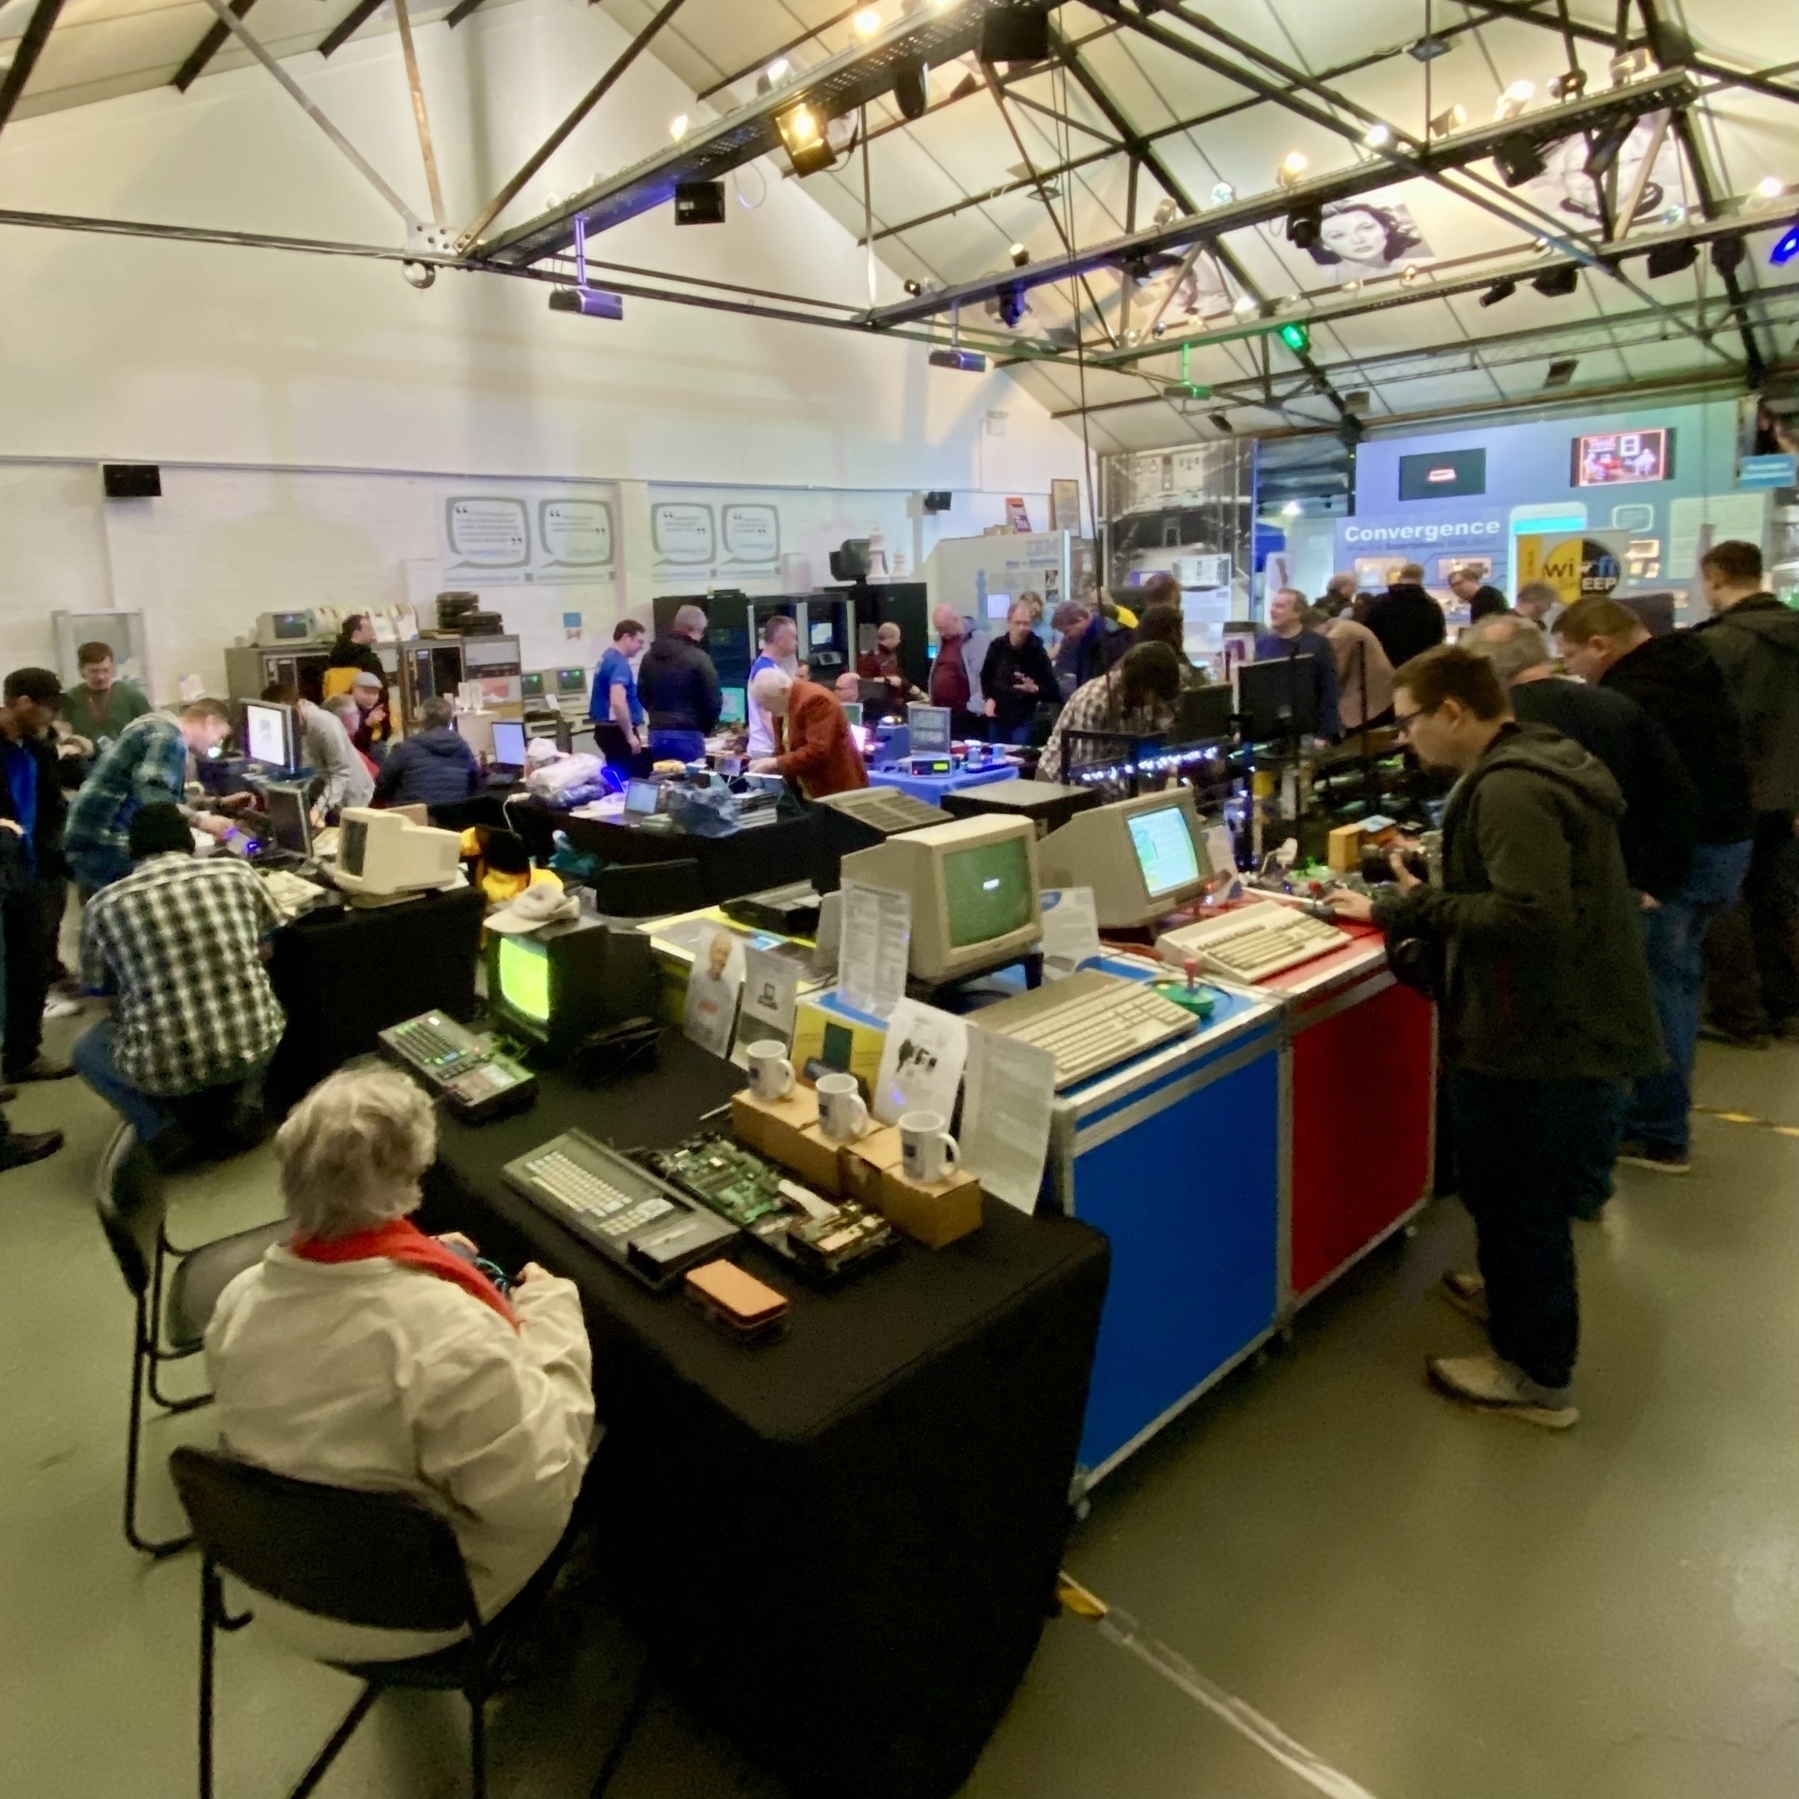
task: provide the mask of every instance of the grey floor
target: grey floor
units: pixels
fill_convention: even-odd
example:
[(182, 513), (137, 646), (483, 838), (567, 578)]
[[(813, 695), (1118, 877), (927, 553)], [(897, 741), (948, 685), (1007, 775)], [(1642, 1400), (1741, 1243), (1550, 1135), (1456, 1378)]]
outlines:
[[(1607, 1223), (1580, 1233), (1586, 1329), (1579, 1428), (1563, 1437), (1460, 1412), (1430, 1395), (1419, 1378), (1425, 1354), (1475, 1346), (1475, 1331), (1432, 1297), (1437, 1275), (1468, 1252), (1466, 1221), (1446, 1206), (1302, 1316), (1293, 1345), (1228, 1383), (1102, 1486), (1066, 1560), (1070, 1572), (1116, 1610), (1108, 1628), (1067, 1616), (1050, 1626), (1029, 1676), (966, 1790), (966, 1799), (1357, 1799), (1791, 1799), (1799, 1780), (1799, 1139), (1702, 1116), (1690, 1180), (1627, 1172)], [(0, 1246), (9, 1293), (0, 1311), (0, 1435), (9, 1447), (0, 1494), (0, 1793), (43, 1799), (154, 1799), (191, 1793), (196, 1569), (191, 1556), (152, 1566), (128, 1550), (118, 1532), (130, 1312), (91, 1211), (92, 1175), (111, 1120), (97, 1100), (73, 1082), (29, 1089), (12, 1110), (20, 1128), (65, 1127), (70, 1146), (49, 1164), (0, 1177)], [(565, 1623), (543, 1652), (539, 1679), (497, 1714), (495, 1793), (545, 1799), (587, 1794), (639, 1653), (622, 1625), (597, 1612)], [(223, 1648), (221, 1792), (230, 1798), (285, 1792), (352, 1693), (349, 1682), (258, 1641), (254, 1626)], [(322, 1792), (411, 1799), (462, 1792), (461, 1723), (436, 1697), (380, 1706)], [(695, 1717), (662, 1700), (614, 1786), (619, 1799), (781, 1795)], [(1799, 1045), (1758, 1054), (1705, 1050), (1702, 1100), (1799, 1127)], [(177, 1230), (197, 1239), (274, 1213), (267, 1155), (181, 1183)], [(148, 1509), (153, 1528), (179, 1522), (161, 1458), (176, 1440), (208, 1434), (205, 1412), (152, 1425)]]

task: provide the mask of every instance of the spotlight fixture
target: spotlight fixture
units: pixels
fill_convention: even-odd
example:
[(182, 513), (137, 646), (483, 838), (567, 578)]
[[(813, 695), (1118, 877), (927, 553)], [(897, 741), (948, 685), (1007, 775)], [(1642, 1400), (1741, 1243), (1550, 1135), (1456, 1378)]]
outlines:
[(1778, 177), (1771, 174), (1763, 177), (1757, 182), (1755, 190), (1758, 197), (1765, 200), (1773, 200), (1783, 197), (1787, 191), (1787, 184)]
[(1535, 95), (1535, 85), (1527, 79), (1511, 83), (1500, 95), (1496, 103), (1494, 115), (1495, 120), (1510, 120), (1520, 115)]
[(1207, 415), (1208, 422), (1218, 431), (1222, 434), (1229, 434), (1233, 433), (1233, 427), (1227, 415), (1221, 412), (1212, 412)]
[(786, 79), (791, 71), (791, 65), (787, 57), (780, 57), (772, 61), (762, 73), (771, 85)]
[(1016, 329), (1029, 307), (1022, 284), (1010, 283), (1000, 289), (991, 302), (995, 315), (1010, 329)]
[(855, 13), (851, 21), (852, 28), (857, 36), (865, 38), (873, 36), (880, 31), (882, 23), (881, 15), (877, 9), (868, 6)]
[(1393, 137), (1392, 129), (1384, 123), (1377, 121), (1369, 126), (1363, 136), (1363, 142), (1368, 148), (1379, 149), (1384, 148), (1391, 144)]
[(1579, 275), (1578, 267), (1572, 263), (1544, 271), (1532, 280), (1532, 287), (1544, 297), (1566, 297), (1575, 293), (1578, 289)]
[(1030, 261), (1030, 254), (1027, 248), (1022, 243), (1014, 242), (1009, 247), (1008, 254), (1014, 267), (1025, 267)]
[(1769, 260), (1772, 266), (1783, 266), (1799, 254), (1799, 222), (1794, 222), (1772, 247), (1769, 253)]
[(1292, 187), (1303, 177), (1308, 166), (1308, 160), (1304, 153), (1298, 150), (1292, 150), (1285, 155), (1278, 166), (1276, 174), (1277, 184), (1282, 187)]
[(1584, 92), (1587, 85), (1587, 75), (1583, 69), (1573, 68), (1553, 78), (1548, 83), (1548, 91), (1553, 98), (1562, 101), (1579, 98)]
[(677, 182), (674, 192), (675, 222), (677, 226), (691, 226), (724, 223), (726, 215), (725, 189), (722, 181)]
[(1566, 386), (1570, 381), (1578, 365), (1578, 359), (1568, 358), (1550, 361), (1546, 370), (1544, 381), (1545, 388)]
[(1714, 269), (1722, 275), (1730, 275), (1743, 263), (1747, 253), (1745, 241), (1740, 237), (1725, 237), (1714, 241), (1711, 247), (1711, 259)]
[(1610, 119), (1599, 128), (1590, 140), (1589, 154), (1585, 166), (1586, 175), (1596, 181), (1604, 179), (1615, 166), (1619, 153), (1635, 127), (1635, 119), (1628, 117)]
[(1402, 285), (1411, 286), (1419, 279), (1421, 271), (1416, 264), (1407, 263), (1404, 267), (1400, 277)]
[(978, 53), (979, 61), (988, 66), (1003, 62), (1011, 66), (1046, 61), (1051, 53), (1048, 16), (1042, 5), (1026, 3), (992, 7), (985, 13)]
[(1427, 63), (1447, 53), (1453, 46), (1447, 41), (1434, 35), (1426, 35), (1406, 46), (1406, 53), (1419, 63)]
[(1311, 342), (1309, 328), (1303, 321), (1290, 321), (1278, 327), (1278, 335), (1285, 346), (1296, 356), (1303, 356), (1309, 353)]
[(682, 114), (671, 120), (669, 127), (670, 138), (678, 142), (688, 134), (690, 122), (688, 115)]
[(1341, 284), (1340, 291), (1349, 294), (1359, 293), (1362, 289), (1362, 281), (1358, 278), (1353, 278)]
[(616, 321), (622, 319), (624, 306), (622, 297), (616, 293), (585, 287), (573, 288), (554, 288), (549, 297), (549, 309), (555, 312), (567, 312), (589, 317)]
[(1166, 229), (1180, 214), (1180, 205), (1172, 197), (1166, 196), (1157, 204), (1153, 214), (1154, 225), (1159, 229)]
[[(1335, 435), (1345, 450), (1353, 452), (1363, 439), (1365, 427), (1361, 418), (1355, 415), (1356, 411), (1350, 403), (1357, 395), (1343, 395), (1342, 401), (1345, 411), (1336, 424)], [(1368, 396), (1364, 393), (1359, 396), (1365, 405)]]
[(776, 125), (796, 175), (803, 177), (830, 168), (837, 159), (829, 142), (824, 120), (810, 105), (802, 103), (777, 116)]
[(929, 353), (928, 360), (929, 366), (962, 372), (979, 374), (987, 371), (987, 359), (985, 355), (971, 350), (956, 348), (938, 348)]
[(914, 278), (906, 278), (902, 284), (904, 292), (911, 297), (920, 297), (924, 291), (924, 286), (922, 282)]
[(1236, 191), (1233, 185), (1227, 182), (1216, 182), (1210, 192), (1209, 201), (1212, 206), (1228, 205), (1236, 199)]
[(1234, 303), (1233, 310), (1238, 316), (1247, 317), (1259, 311), (1259, 302), (1251, 295), (1243, 292)]
[(1517, 290), (1516, 280), (1505, 278), (1496, 282), (1480, 296), (1478, 304), (1484, 308), (1493, 306), (1513, 296)]
[(1353, 415), (1365, 414), (1371, 403), (1371, 390), (1351, 390), (1341, 394), (1341, 402), (1346, 412)]
[(1646, 263), (1647, 275), (1653, 279), (1680, 272), (1692, 267), (1698, 261), (1699, 247), (1696, 243), (1688, 242), (1658, 244), (1649, 251)]
[(1429, 131), (1434, 138), (1448, 135), (1465, 127), (1468, 121), (1467, 108), (1456, 102), (1429, 120)]
[(1322, 222), (1322, 209), (1320, 205), (1314, 204), (1294, 209), (1286, 218), (1285, 229), (1287, 238), (1296, 248), (1308, 249), (1320, 240)]
[(1651, 53), (1647, 47), (1641, 46), (1615, 55), (1608, 66), (1613, 87), (1620, 86), (1649, 74), (1652, 68)]
[(1493, 161), (1506, 186), (1513, 189), (1533, 179), (1545, 172), (1547, 164), (1536, 143), (1526, 134), (1521, 133), (1505, 138), (1494, 150)]
[(929, 104), (928, 67), (922, 59), (911, 59), (895, 68), (893, 79), (893, 98), (902, 116), (908, 120), (915, 120), (924, 114)]

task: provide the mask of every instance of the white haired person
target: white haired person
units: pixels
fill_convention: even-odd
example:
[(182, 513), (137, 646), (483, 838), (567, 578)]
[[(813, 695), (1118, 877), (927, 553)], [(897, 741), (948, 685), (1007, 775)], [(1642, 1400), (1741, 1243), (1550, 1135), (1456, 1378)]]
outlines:
[[(569, 1523), (589, 1459), (593, 1426), (590, 1350), (576, 1288), (533, 1263), (525, 1265), (508, 1297), (473, 1263), (474, 1246), (459, 1235), (430, 1238), (409, 1221), (436, 1153), (436, 1117), (424, 1092), (396, 1070), (365, 1070), (331, 1075), (296, 1106), (276, 1136), (275, 1151), (293, 1235), (225, 1287), (205, 1336), (206, 1353), (225, 1450), (283, 1475), (324, 1484), (412, 1494), (443, 1515), (455, 1530), (481, 1616), (488, 1619), (516, 1596), (555, 1548)], [(386, 1660), (434, 1652), (463, 1634), (401, 1632), (338, 1624), (258, 1600), (255, 1605), (303, 1652), (327, 1661)]]
[(752, 701), (770, 717), (776, 737), (776, 754), (751, 761), (750, 773), (777, 773), (795, 782), (809, 799), (869, 786), (865, 765), (851, 732), (843, 705), (830, 690), (812, 681), (790, 679), (780, 668), (764, 668), (753, 677), (749, 690)]

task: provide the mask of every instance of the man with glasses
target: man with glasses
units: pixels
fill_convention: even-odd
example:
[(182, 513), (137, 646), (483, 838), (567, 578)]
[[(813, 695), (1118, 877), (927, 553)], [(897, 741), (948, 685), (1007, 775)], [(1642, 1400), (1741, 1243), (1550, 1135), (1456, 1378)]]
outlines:
[(1431, 1359), (1426, 1370), (1434, 1386), (1459, 1401), (1559, 1430), (1578, 1421), (1569, 1394), (1578, 1345), (1578, 1300), (1569, 1208), (1581, 1143), (1617, 1081), (1652, 1071), (1664, 1063), (1642, 944), (1618, 835), (1623, 803), (1615, 780), (1590, 753), (1553, 730), (1516, 723), (1497, 673), (1486, 658), (1447, 644), (1411, 660), (1396, 674), (1395, 723), (1422, 763), (1458, 777), (1444, 813), (1441, 885), (1422, 884), (1394, 857), (1396, 888), (1377, 897), (1338, 891), (1330, 899), (1339, 916), (1380, 924), (1391, 944), (1419, 938), (1440, 956), (1441, 1040), (1451, 1080), (1463, 1199), (1476, 1224), (1480, 1273), (1444, 1276), (1450, 1301), (1488, 1325), (1491, 1354)]

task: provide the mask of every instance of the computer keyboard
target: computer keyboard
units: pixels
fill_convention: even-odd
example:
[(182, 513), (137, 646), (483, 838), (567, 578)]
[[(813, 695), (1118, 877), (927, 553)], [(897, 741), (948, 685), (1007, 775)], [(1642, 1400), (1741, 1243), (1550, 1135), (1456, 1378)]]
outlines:
[(1193, 1031), (1197, 1022), (1193, 1014), (1134, 980), (1087, 969), (982, 1010), (974, 1018), (979, 1026), (1046, 1049), (1054, 1056), (1058, 1091)]
[(340, 839), (338, 827), (333, 826), (314, 833), (312, 837), (312, 848), (314, 856), (321, 860), (333, 860), (337, 857)]
[(1265, 901), (1163, 935), (1157, 942), (1158, 955), (1178, 966), (1196, 955), (1204, 968), (1247, 982), (1257, 981), (1345, 947), (1349, 941), (1338, 927), (1292, 907)]
[(284, 920), (290, 920), (333, 896), (331, 890), (290, 871), (278, 869), (259, 869), (257, 873), (274, 905)]
[(493, 1052), (491, 1043), (481, 1038), (447, 1015), (434, 1011), (416, 1016), (378, 1034), (380, 1043), (389, 1054), (438, 1082), (446, 1081), (487, 1060)]
[(661, 1287), (698, 1261), (710, 1259), (739, 1234), (735, 1226), (705, 1210), (631, 1160), (578, 1131), (568, 1131), (505, 1166), (504, 1175), (514, 1187), (598, 1251), (651, 1287)]
[(946, 822), (946, 816), (940, 807), (900, 791), (876, 786), (823, 797), (818, 803), (830, 806), (877, 830), (893, 835)]

